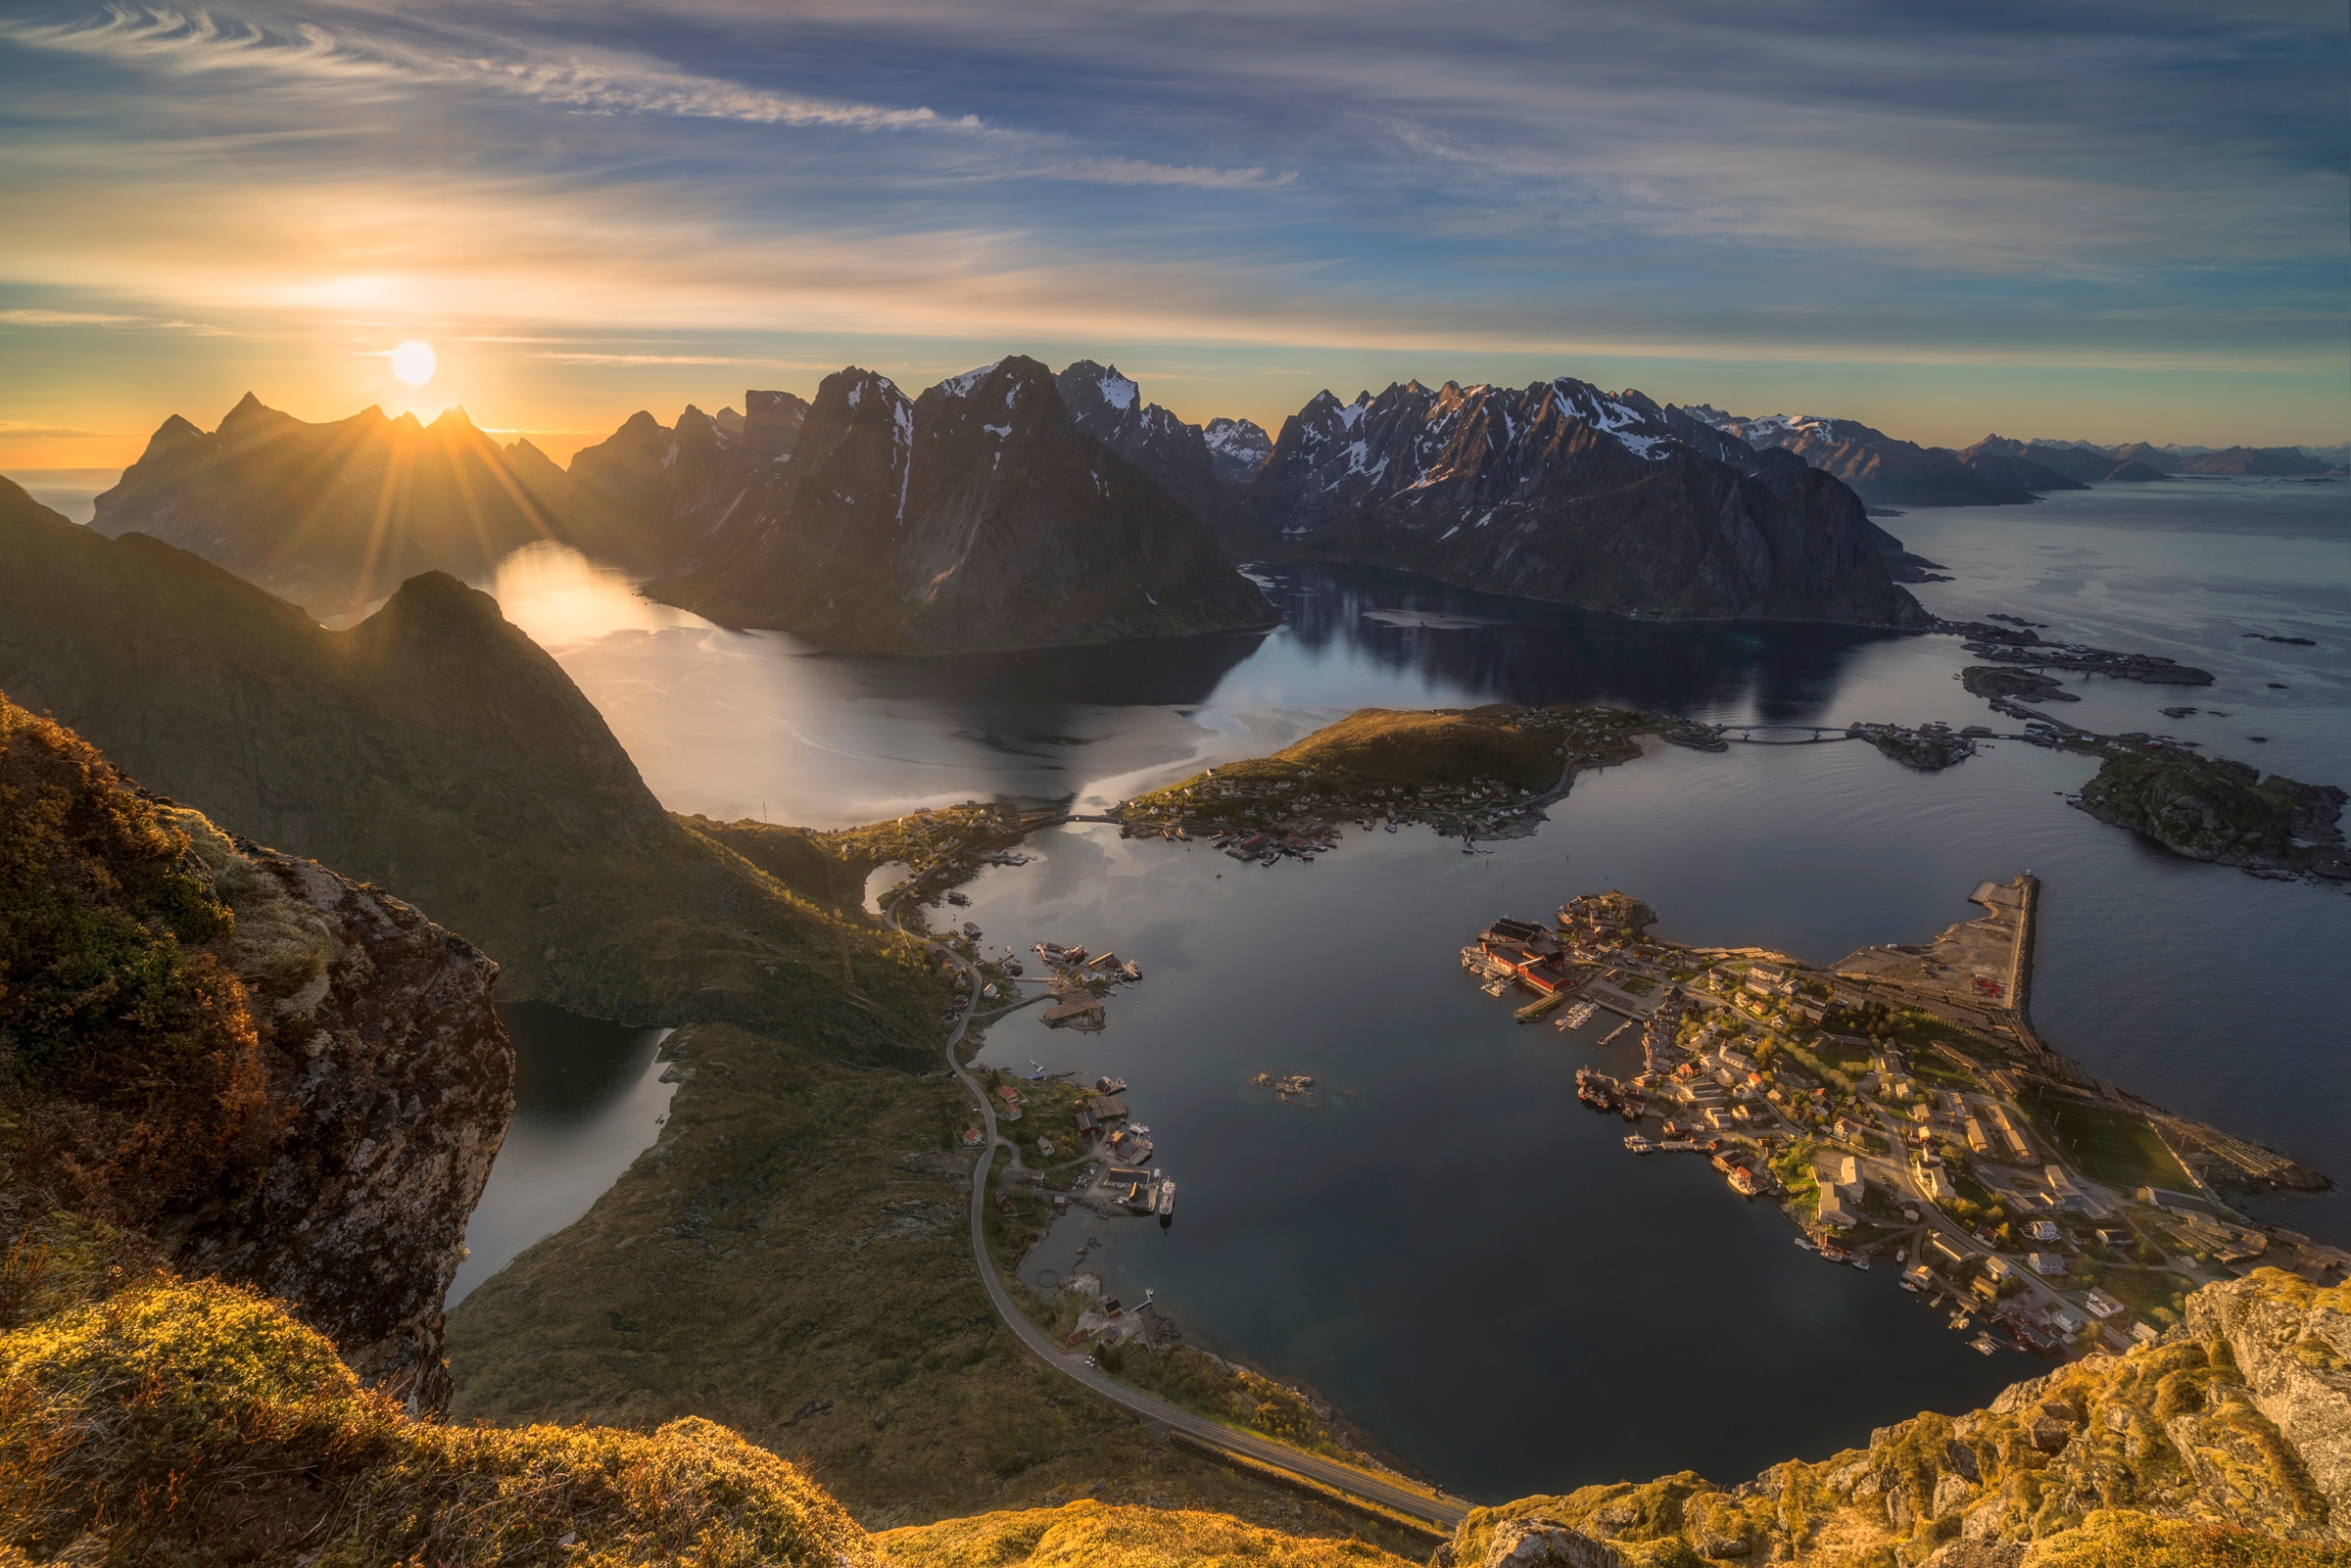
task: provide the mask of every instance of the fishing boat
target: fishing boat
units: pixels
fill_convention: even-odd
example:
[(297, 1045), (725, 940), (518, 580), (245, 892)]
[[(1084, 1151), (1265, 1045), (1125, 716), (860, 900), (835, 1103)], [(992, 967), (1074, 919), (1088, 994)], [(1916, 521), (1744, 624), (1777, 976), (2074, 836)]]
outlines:
[(1171, 1179), (1163, 1179), (1160, 1183), (1156, 1206), (1156, 1212), (1163, 1220), (1171, 1218), (1174, 1211), (1176, 1192), (1176, 1183)]
[(1763, 1189), (1752, 1171), (1743, 1166), (1733, 1168), (1727, 1179), (1729, 1186), (1742, 1197), (1752, 1198)]
[(1974, 1339), (1968, 1342), (1970, 1347), (1987, 1356), (1996, 1354), (1997, 1346), (1988, 1333), (1979, 1333)]
[(1855, 1253), (1849, 1259), (1851, 1266), (1862, 1271), (1868, 1271), (1870, 1266), (1866, 1255)]
[(1813, 1250), (1813, 1243), (1805, 1236), (1799, 1234), (1792, 1239), (1796, 1247), (1808, 1251)]
[(1588, 1000), (1579, 1000), (1571, 1005), (1555, 1026), (1564, 1032), (1579, 1028), (1589, 1022), (1597, 1010), (1596, 1004)]
[(1485, 995), (1498, 998), (1503, 995), (1507, 987), (1507, 982), (1498, 977), (1485, 982), (1480, 988)]
[(1842, 1263), (1850, 1261), (1852, 1255), (1847, 1249), (1838, 1243), (1824, 1239), (1817, 1246), (1818, 1255), (1823, 1259), (1832, 1262)]
[(1636, 1155), (1645, 1155), (1653, 1151), (1654, 1145), (1643, 1134), (1635, 1133), (1625, 1137), (1622, 1141), (1626, 1150)]

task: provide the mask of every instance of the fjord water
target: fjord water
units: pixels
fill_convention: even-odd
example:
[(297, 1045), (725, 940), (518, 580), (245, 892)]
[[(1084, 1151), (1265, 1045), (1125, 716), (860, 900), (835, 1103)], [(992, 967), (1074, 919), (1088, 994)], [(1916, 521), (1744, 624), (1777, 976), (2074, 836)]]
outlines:
[(499, 1003), (499, 1015), (516, 1051), (515, 1111), (465, 1236), (466, 1253), (446, 1299), (451, 1307), (523, 1250), (580, 1217), (652, 1140), (674, 1093), (674, 1086), (660, 1082), (656, 1052), (668, 1029), (633, 1027), (580, 1016), (540, 1001)]
[[(2148, 1097), (2351, 1174), (2351, 1073), (2332, 974), (2351, 946), (2351, 898), (2183, 861), (2062, 805), (2092, 764), (2011, 742), (1932, 777), (1845, 742), (1699, 754), (1667, 748), (1581, 780), (1539, 834), (1473, 857), (1426, 833), (1358, 835), (1313, 866), (1242, 867), (1202, 847), (1122, 842), (1113, 830), (1075, 826), (1038, 838), (1039, 862), (983, 875), (970, 911), (993, 944), (1077, 939), (1140, 959), (1149, 978), (1116, 997), (1104, 1035), (1048, 1033), (1031, 1011), (995, 1027), (984, 1060), (1121, 1073), (1183, 1193), (1176, 1226), (1112, 1225), (1093, 1259), (1119, 1290), (1155, 1289), (1193, 1338), (1318, 1386), (1390, 1447), (1451, 1488), (1485, 1498), (1691, 1466), (1727, 1481), (1792, 1451), (1817, 1455), (1921, 1407), (1963, 1408), (2030, 1366), (1975, 1356), (1879, 1271), (1838, 1270), (1794, 1248), (1776, 1212), (1737, 1201), (1699, 1161), (1624, 1155), (1621, 1123), (1586, 1114), (1568, 1092), (1574, 1066), (1629, 1059), (1511, 1022), (1460, 974), (1455, 950), (1494, 914), (1540, 917), (1567, 893), (1618, 885), (1652, 900), (1675, 939), (1772, 945), (1825, 963), (1863, 943), (1919, 941), (1977, 912), (1963, 900), (1976, 881), (2032, 868), (2046, 887), (2035, 1018), (2053, 1044)], [(932, 661), (839, 657), (775, 635), (728, 633), (634, 597), (618, 577), (544, 552), (513, 562), (496, 587), (507, 613), (565, 663), (672, 809), (833, 826), (976, 795), (1113, 801), (1214, 761), (1267, 751), (1355, 707), (1609, 700), (1733, 723), (1989, 718), (1951, 677), (1968, 660), (1951, 639), (1785, 625), (1651, 625), (1461, 593), (1388, 574), (1321, 566), (1263, 572), (1285, 615), (1271, 635)], [(2019, 613), (2065, 640), (2170, 654), (2220, 676), (2200, 689), (2070, 678), (2065, 718), (2102, 730), (2165, 730), (2309, 781), (2351, 783), (2351, 531), (2342, 485), (2189, 481), (2067, 495), (2032, 507), (1912, 513), (1888, 525), (1956, 579), (1917, 591), (1941, 614)], [(1334, 1089), (1321, 1111), (1280, 1106), (1245, 1080), (1265, 1069), (1312, 1072)], [(2291, 1224), (2351, 1242), (2344, 1205), (2335, 1198), (2261, 1206)], [(2316, 640), (2315, 648), (2247, 640), (2251, 631)], [(2224, 711), (2171, 722), (2168, 704)]]

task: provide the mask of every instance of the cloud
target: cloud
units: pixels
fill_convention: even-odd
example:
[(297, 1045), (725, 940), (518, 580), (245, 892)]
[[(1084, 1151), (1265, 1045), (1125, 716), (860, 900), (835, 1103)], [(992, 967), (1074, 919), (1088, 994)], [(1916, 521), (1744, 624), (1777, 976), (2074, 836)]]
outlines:
[(62, 439), (120, 439), (123, 433), (99, 431), (0, 420), (0, 441)]
[(63, 310), (26, 308), (0, 310), (0, 322), (22, 326), (70, 326), (128, 324), (143, 321), (143, 317), (109, 312), (74, 310)]
[(191, 75), (239, 71), (265, 73), (285, 82), (322, 84), (347, 93), (355, 84), (491, 90), (568, 112), (869, 131), (922, 131), (966, 138), (999, 156), (992, 166), (968, 167), (968, 174), (1102, 184), (1236, 189), (1286, 186), (1296, 173), (1168, 165), (1133, 158), (1086, 156), (1063, 138), (988, 124), (976, 115), (944, 116), (927, 107), (898, 107), (777, 92), (673, 68), (639, 54), (616, 52), (464, 54), (374, 37), (350, 37), (310, 22), (274, 28), (248, 22), (221, 22), (208, 12), (109, 5), (103, 17), (69, 23), (0, 22), (0, 36), (23, 46), (98, 57)]

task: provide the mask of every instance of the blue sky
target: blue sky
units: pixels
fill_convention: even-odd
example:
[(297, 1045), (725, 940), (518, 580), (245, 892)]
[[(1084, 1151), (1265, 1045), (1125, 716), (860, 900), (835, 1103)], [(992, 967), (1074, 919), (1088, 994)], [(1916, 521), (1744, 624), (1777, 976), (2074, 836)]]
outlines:
[[(168, 411), (211, 424), (247, 388), (307, 417), (462, 401), (477, 420), (564, 450), (636, 409), (731, 403), (750, 384), (806, 391), (850, 359), (919, 384), (1009, 351), (1115, 360), (1187, 419), (1240, 413), (1273, 424), (1319, 389), (1572, 374), (1679, 401), (1861, 417), (1914, 439), (1962, 444), (1988, 432), (2107, 440), (2336, 442), (2351, 432), (2351, 24), (2336, 4), (1922, 6), (1892, 4), (1391, 5), (705, 0), (603, 5), (7, 6), (0, 28), (0, 468), (123, 461)], [(391, 379), (383, 352), (408, 337), (434, 343), (442, 372), (414, 391)]]

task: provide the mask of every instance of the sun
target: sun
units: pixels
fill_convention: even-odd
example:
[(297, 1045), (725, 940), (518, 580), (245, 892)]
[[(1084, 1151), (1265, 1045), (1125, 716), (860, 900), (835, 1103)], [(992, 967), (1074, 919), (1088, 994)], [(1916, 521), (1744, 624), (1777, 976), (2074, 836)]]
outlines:
[(411, 340), (403, 343), (390, 352), (391, 368), (398, 379), (411, 387), (420, 387), (432, 379), (437, 369), (437, 357), (433, 349), (427, 342)]

